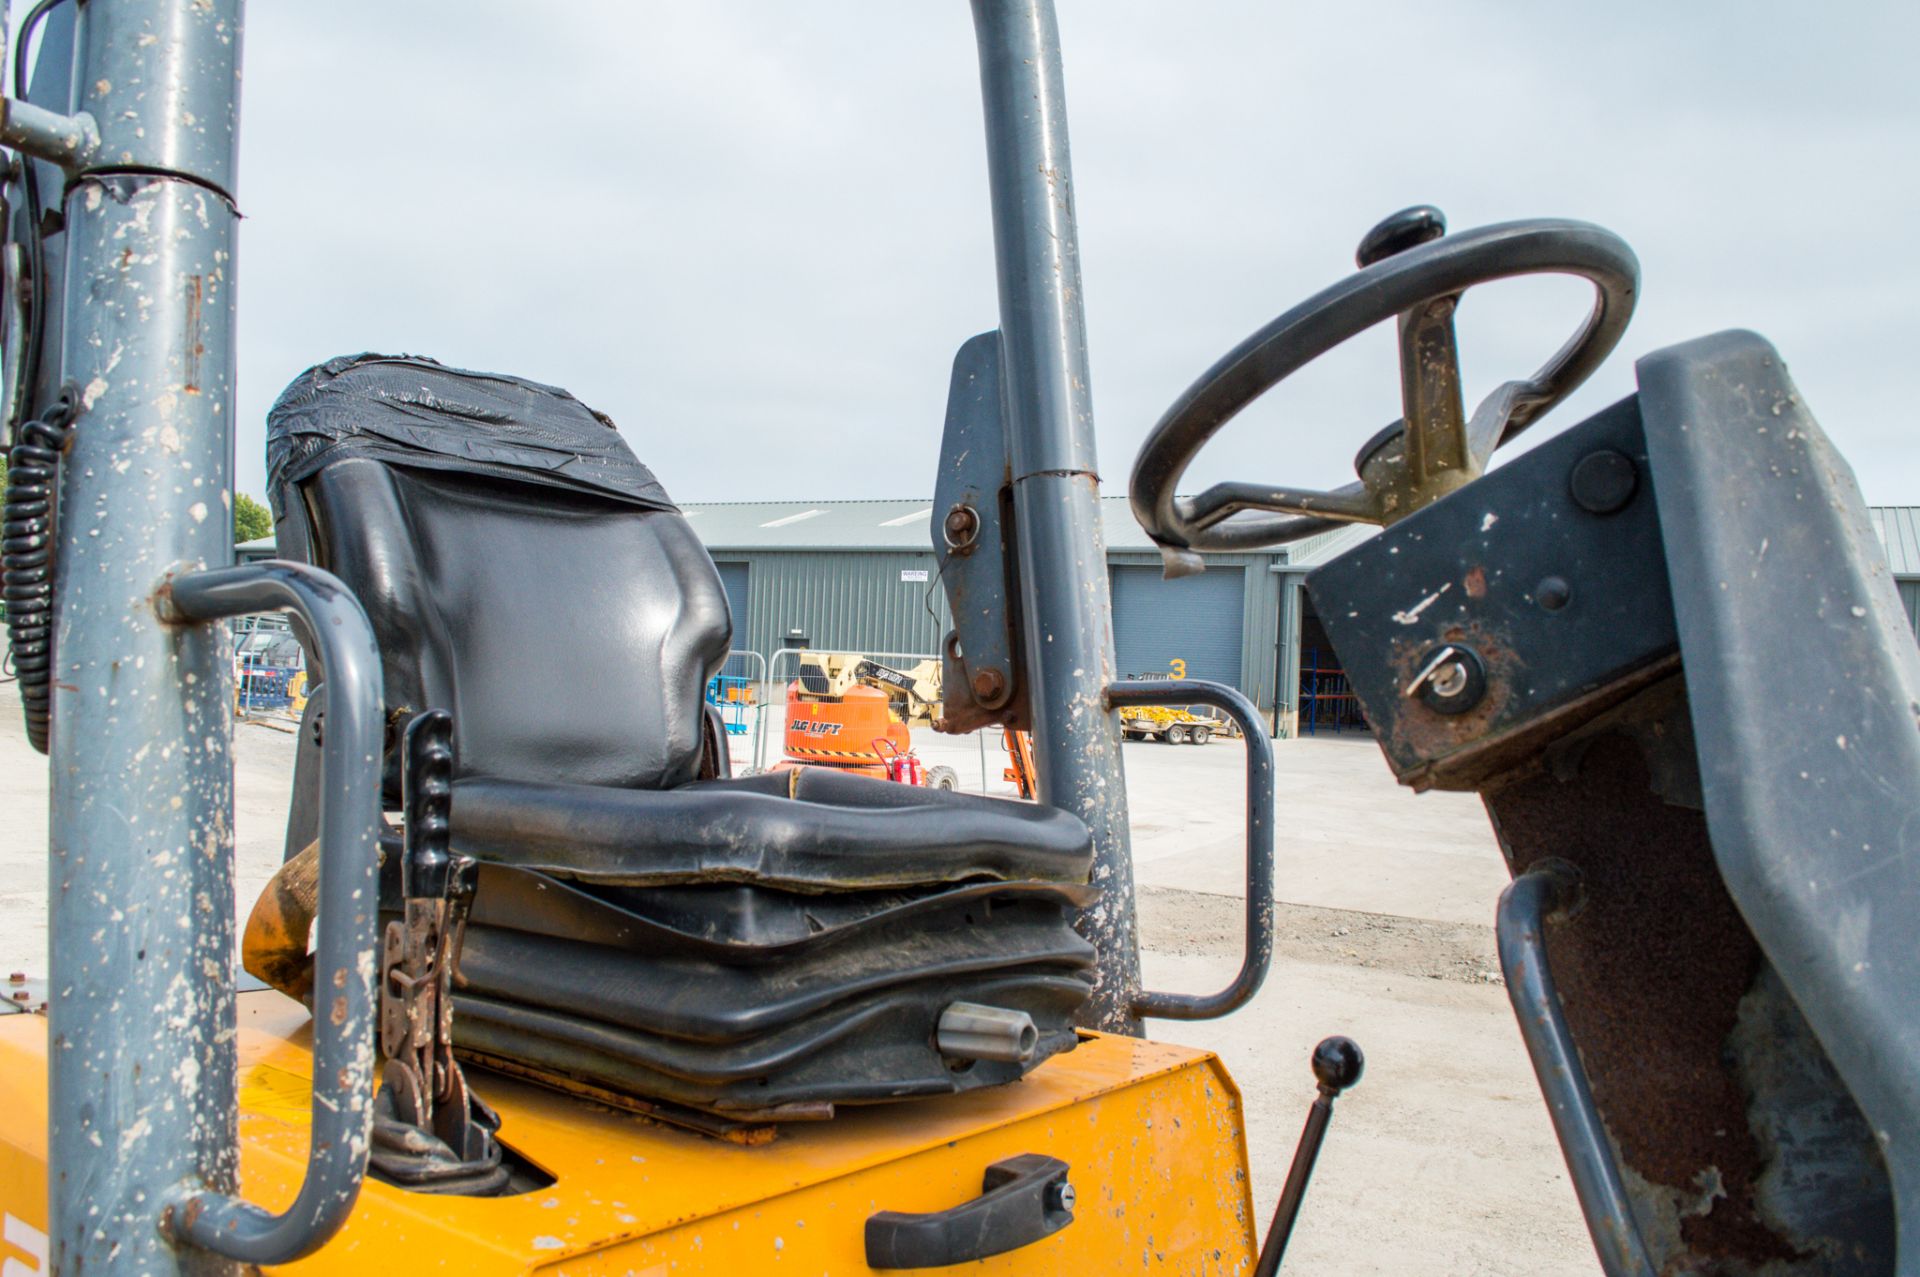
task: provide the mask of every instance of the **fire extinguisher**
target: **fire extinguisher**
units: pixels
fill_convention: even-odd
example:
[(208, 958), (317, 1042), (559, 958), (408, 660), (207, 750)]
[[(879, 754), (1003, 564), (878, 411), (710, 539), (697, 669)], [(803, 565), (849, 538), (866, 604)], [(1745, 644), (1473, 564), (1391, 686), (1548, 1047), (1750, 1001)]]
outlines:
[(915, 754), (902, 752), (889, 741), (876, 740), (876, 752), (883, 753), (888, 779), (895, 782), (918, 786), (925, 784), (924, 766)]

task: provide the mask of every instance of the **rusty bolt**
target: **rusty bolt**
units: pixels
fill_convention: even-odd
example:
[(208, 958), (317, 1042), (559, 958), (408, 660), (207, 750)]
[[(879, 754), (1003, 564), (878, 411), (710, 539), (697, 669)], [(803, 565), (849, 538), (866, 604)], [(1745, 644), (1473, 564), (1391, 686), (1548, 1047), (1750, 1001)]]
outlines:
[(1006, 690), (1006, 680), (1004, 675), (999, 669), (990, 667), (974, 672), (971, 681), (971, 687), (976, 700), (983, 705), (990, 705), (996, 703), (1004, 697)]
[(20, 985), (26, 983), (27, 977), (24, 972), (15, 971), (9, 974), (8, 981), (9, 985)]
[(12, 992), (12, 999), (17, 1002), (25, 1003), (30, 1001), (31, 995), (29, 991), (24, 989), (19, 989)]
[(949, 547), (961, 554), (970, 553), (978, 536), (980, 525), (979, 515), (972, 506), (961, 503), (952, 507), (945, 516), (943, 525), (945, 538)]

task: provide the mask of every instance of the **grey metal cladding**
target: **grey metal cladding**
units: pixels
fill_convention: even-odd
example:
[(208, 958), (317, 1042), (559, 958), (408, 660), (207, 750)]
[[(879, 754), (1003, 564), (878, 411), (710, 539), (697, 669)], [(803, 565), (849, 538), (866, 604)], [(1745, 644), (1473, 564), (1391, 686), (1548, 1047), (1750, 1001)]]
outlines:
[(1117, 665), (1122, 677), (1147, 674), (1168, 678), (1173, 661), (1184, 662), (1178, 669), (1182, 676), (1221, 682), (1237, 688), (1242, 686), (1245, 589), (1245, 567), (1217, 566), (1200, 575), (1167, 580), (1158, 566), (1116, 565), (1111, 568)]

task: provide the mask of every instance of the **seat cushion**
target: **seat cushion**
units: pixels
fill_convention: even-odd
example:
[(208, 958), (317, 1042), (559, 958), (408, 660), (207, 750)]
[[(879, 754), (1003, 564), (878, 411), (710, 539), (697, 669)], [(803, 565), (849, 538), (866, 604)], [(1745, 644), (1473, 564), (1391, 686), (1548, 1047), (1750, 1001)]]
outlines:
[(739, 882), (817, 892), (924, 886), (973, 880), (1085, 883), (1091, 867), (1091, 836), (1076, 816), (1047, 807), (909, 786), (814, 767), (755, 777), (697, 782), (669, 791), (618, 790), (592, 786), (471, 777), (455, 783), (451, 837), (455, 849), (478, 859), (589, 883), (628, 885)]
[[(1060, 902), (1082, 911), (1100, 897), (1097, 888), (1075, 884), (984, 880), (925, 888), (897, 888), (829, 893), (788, 891), (740, 882), (634, 887), (572, 881), (492, 863), (481, 865), (471, 914), (472, 926), (515, 930), (637, 954), (699, 957), (724, 965), (761, 965), (789, 962), (800, 955), (842, 943), (865, 944), (881, 929), (898, 924), (931, 925), (936, 915), (955, 911), (971, 925), (970, 909), (985, 918), (1006, 901), (1034, 898)], [(383, 874), (382, 908), (397, 914), (402, 905), (397, 867)]]
[[(455, 1039), (462, 1054), (567, 1088), (572, 1081), (718, 1111), (762, 1112), (793, 1104), (873, 1103), (952, 1093), (1013, 1082), (1049, 1058), (1076, 1045), (1072, 1016), (1089, 994), (1089, 976), (1061, 969), (1027, 968), (968, 980), (932, 980), (864, 995), (742, 1042), (698, 1043), (639, 1032), (602, 1021), (464, 992), (456, 992)], [(1037, 1028), (1034, 1054), (1026, 1061), (954, 1060), (940, 1053), (934, 1028), (943, 1009), (958, 999), (1028, 1013)]]
[(381, 646), (387, 705), (452, 711), (460, 772), (605, 786), (663, 788), (693, 780), (698, 773), (704, 722), (703, 687), (727, 656), (730, 628), (726, 600), (715, 567), (685, 520), (675, 512), (642, 509), (587, 495), (446, 472), (409, 470), (364, 458), (348, 458), (318, 471), (303, 486), (314, 537), (313, 561), (345, 579), (367, 612)]
[(961, 923), (958, 906), (947, 906), (936, 926), (926, 917), (875, 926), (855, 942), (824, 945), (776, 963), (720, 966), (701, 954), (640, 956), (628, 951), (513, 930), (472, 926), (465, 932), (460, 963), (461, 991), (534, 1006), (571, 1018), (603, 1022), (662, 1037), (709, 1043), (746, 1041), (816, 1016), (843, 1003), (933, 980), (956, 990), (978, 979), (1044, 971), (1090, 980), (1093, 947), (1065, 923), (1061, 902), (1036, 895), (1000, 900), (991, 912), (976, 907), (974, 926)]
[[(1012, 1080), (1076, 1041), (1071, 1019), (1090, 992), (1095, 951), (1071, 926), (1071, 913), (1093, 895), (1089, 887), (1033, 882), (974, 882), (904, 891), (792, 894), (772, 887), (720, 884), (643, 888), (572, 883), (491, 863), (483, 866), (456, 978), (455, 1040), (460, 1050), (564, 1086), (577, 1082), (710, 1109), (758, 1110), (790, 1104), (870, 1102), (955, 1092)], [(956, 1002), (988, 1005), (1030, 1016), (1035, 1034), (1032, 1056), (1021, 1061), (950, 1056), (939, 1039), (941, 1016)]]

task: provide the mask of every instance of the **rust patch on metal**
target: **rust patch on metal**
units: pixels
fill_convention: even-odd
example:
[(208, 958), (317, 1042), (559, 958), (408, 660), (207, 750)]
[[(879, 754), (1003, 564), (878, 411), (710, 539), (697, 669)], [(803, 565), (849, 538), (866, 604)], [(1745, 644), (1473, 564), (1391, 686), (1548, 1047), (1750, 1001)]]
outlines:
[(196, 274), (187, 276), (185, 283), (185, 322), (183, 326), (183, 348), (182, 352), (183, 392), (189, 394), (199, 394), (201, 389), (201, 367), (206, 348), (204, 342), (204, 277)]
[[(1525, 665), (1502, 634), (1478, 624), (1448, 626), (1438, 637), (1426, 634), (1395, 642), (1390, 660), (1396, 703), (1389, 706), (1365, 706), (1369, 719), (1377, 725), (1390, 758), (1413, 756), (1429, 761), (1401, 779), (1422, 789), (1413, 776), (1482, 738), (1509, 702), (1516, 679), (1524, 673)], [(1414, 681), (1432, 648), (1443, 642), (1471, 648), (1484, 666), (1487, 688), (1483, 701), (1464, 713), (1449, 715), (1438, 713), (1400, 694)]]
[[(1746, 1271), (1747, 1266), (1805, 1257), (1757, 1214), (1755, 1192), (1766, 1158), (1748, 1126), (1746, 1096), (1726, 1049), (1743, 998), (1761, 966), (1761, 955), (1715, 869), (1703, 813), (1663, 801), (1652, 789), (1653, 770), (1625, 726), (1597, 734), (1555, 769), (1537, 771), (1488, 795), (1487, 802), (1503, 849), (1516, 874), (1547, 855), (1573, 861), (1585, 876), (1586, 904), (1574, 916), (1548, 926), (1547, 949), (1566, 1014), (1590, 1079), (1594, 1100), (1627, 1168), (1666, 1193), (1677, 1219), (1681, 1254), (1655, 1257), (1665, 1271)], [(1684, 697), (1666, 699), (1667, 712), (1687, 713)]]
[[(1401, 782), (1419, 791), (1435, 788), (1460, 791), (1483, 788), (1491, 778), (1536, 765), (1542, 749), (1679, 669), (1677, 651), (1553, 709), (1510, 725), (1501, 724), (1517, 686), (1524, 686), (1529, 666), (1502, 631), (1481, 622), (1449, 625), (1437, 637), (1430, 635), (1396, 641), (1390, 661), (1395, 681), (1395, 704), (1383, 706), (1363, 705)], [(1487, 690), (1482, 702), (1463, 714), (1445, 715), (1398, 693), (1414, 681), (1427, 654), (1442, 641), (1471, 648), (1485, 667)]]
[[(599, 1106), (742, 1146), (755, 1147), (771, 1143), (777, 1137), (777, 1126), (770, 1122), (750, 1119), (659, 1101), (649, 1101), (521, 1062), (456, 1046), (454, 1054), (467, 1064), (528, 1082)], [(826, 1113), (811, 1112), (801, 1115), (799, 1120), (818, 1120), (832, 1115), (832, 1105), (825, 1105)]]
[(1476, 600), (1484, 599), (1487, 592), (1486, 577), (1484, 568), (1475, 566), (1467, 572), (1463, 582), (1464, 591), (1468, 598)]

